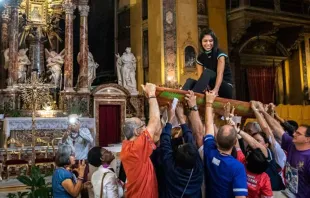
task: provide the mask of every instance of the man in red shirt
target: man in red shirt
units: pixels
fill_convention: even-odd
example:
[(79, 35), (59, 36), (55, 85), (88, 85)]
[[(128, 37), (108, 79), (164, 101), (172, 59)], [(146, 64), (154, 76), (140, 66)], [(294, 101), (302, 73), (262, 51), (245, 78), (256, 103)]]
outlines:
[(138, 118), (134, 118), (128, 119), (125, 123), (124, 130), (124, 134), (127, 139), (123, 141), (120, 156), (127, 178), (126, 189), (125, 196), (131, 198), (158, 198), (158, 189), (156, 176), (154, 168), (150, 158), (150, 156), (156, 147), (154, 143), (154, 139), (158, 139), (160, 137), (161, 129), (160, 114), (158, 105), (157, 100), (155, 94), (156, 86), (153, 84), (147, 83), (143, 88), (149, 103), (149, 112), (150, 118), (147, 126)]

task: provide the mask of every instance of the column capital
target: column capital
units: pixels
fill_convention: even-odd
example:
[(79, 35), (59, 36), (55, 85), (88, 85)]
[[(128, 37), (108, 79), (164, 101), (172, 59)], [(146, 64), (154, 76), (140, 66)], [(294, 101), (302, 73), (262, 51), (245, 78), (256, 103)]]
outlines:
[(62, 4), (63, 10), (64, 10), (66, 14), (73, 14), (75, 9), (76, 9), (76, 5), (73, 3), (69, 1), (67, 2), (66, 2)]
[(89, 0), (78, 0), (78, 4), (81, 6), (88, 5)]
[(3, 21), (7, 23), (9, 20), (10, 19), (9, 10), (8, 8), (5, 8), (5, 11), (4, 9), (1, 16)]
[(80, 16), (85, 17), (87, 17), (89, 12), (90, 7), (86, 5), (79, 5), (78, 8), (80, 12)]

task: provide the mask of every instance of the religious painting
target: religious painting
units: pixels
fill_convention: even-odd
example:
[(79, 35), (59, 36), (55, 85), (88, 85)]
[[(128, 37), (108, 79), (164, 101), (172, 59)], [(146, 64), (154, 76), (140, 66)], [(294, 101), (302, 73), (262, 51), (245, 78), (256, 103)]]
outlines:
[(41, 25), (45, 25), (46, 24), (47, 6), (46, 1), (44, 0), (30, 0), (28, 6), (27, 11), (27, 15), (28, 21), (29, 21), (33, 24)]
[(196, 56), (195, 49), (191, 46), (187, 46), (185, 49), (185, 68), (191, 68), (196, 66), (195, 64), (196, 60)]

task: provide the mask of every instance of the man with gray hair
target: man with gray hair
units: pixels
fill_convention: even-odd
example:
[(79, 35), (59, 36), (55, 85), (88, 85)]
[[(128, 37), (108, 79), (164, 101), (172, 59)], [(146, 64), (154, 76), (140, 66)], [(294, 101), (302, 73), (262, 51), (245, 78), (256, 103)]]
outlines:
[(76, 114), (70, 114), (68, 118), (69, 123), (68, 130), (64, 135), (62, 142), (71, 145), (75, 150), (76, 160), (86, 160), (87, 158), (88, 152), (93, 142), (93, 138), (88, 128), (80, 128), (80, 123), (79, 116)]
[(124, 128), (124, 134), (127, 139), (123, 141), (120, 156), (127, 178), (126, 189), (126, 197), (139, 197), (158, 198), (158, 189), (156, 176), (154, 168), (152, 163), (150, 157), (154, 149), (156, 149), (154, 142), (159, 139), (161, 130), (160, 115), (159, 109), (156, 97), (155, 95), (156, 87), (154, 84), (147, 83), (146, 85), (142, 87), (148, 100), (149, 106), (149, 114), (150, 118), (147, 126), (138, 118), (132, 118), (126, 121)]

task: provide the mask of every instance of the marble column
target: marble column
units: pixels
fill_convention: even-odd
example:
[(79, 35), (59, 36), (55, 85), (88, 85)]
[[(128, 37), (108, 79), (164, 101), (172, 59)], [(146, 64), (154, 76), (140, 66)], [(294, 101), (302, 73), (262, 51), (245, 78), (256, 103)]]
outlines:
[[(2, 31), (1, 38), (1, 54), (3, 54), (5, 50), (9, 47), (8, 44), (8, 31), (9, 17), (9, 9), (10, 8), (6, 7), (2, 14), (2, 18), (1, 33)], [(7, 78), (7, 75), (6, 70), (8, 66), (9, 65), (5, 65), (4, 55), (3, 57), (2, 55), (2, 62), (0, 70), (0, 87), (1, 89), (5, 88), (5, 82)]]
[(84, 0), (79, 3), (84, 2), (78, 6), (80, 13), (80, 46), (79, 61), (80, 71), (79, 76), (83, 78), (79, 78), (80, 82), (78, 82), (79, 84), (80, 92), (88, 92), (90, 88), (90, 85), (88, 85), (88, 35), (88, 15), (89, 11), (88, 0)]
[(65, 53), (64, 74), (64, 91), (73, 91), (73, 14), (76, 7), (73, 2), (73, 0), (65, 0), (63, 4), (63, 9), (65, 12)]
[(9, 44), (9, 60), (10, 58), (8, 70), (9, 71), (8, 86), (12, 86), (17, 83), (18, 77), (18, 43), (18, 10), (19, 0), (12, 0), (10, 5), (11, 7), (11, 18), (10, 25)]

